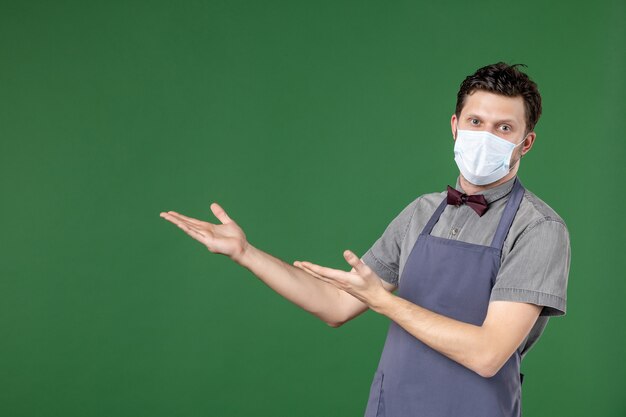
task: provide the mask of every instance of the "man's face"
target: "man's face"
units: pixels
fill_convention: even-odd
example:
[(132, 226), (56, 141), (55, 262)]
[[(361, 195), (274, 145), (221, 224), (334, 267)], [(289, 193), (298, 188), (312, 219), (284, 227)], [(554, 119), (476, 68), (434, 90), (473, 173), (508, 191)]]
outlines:
[(526, 138), (526, 143), (517, 148), (512, 156), (511, 164), (515, 163), (524, 154), (530, 150), (536, 133), (531, 132), (526, 136), (525, 109), (522, 96), (509, 97), (479, 90), (476, 90), (466, 97), (464, 105), (458, 118), (453, 114), (451, 121), (451, 125), (454, 138), (456, 139), (457, 130), (468, 130), (487, 131), (499, 137), (512, 143), (517, 144)]

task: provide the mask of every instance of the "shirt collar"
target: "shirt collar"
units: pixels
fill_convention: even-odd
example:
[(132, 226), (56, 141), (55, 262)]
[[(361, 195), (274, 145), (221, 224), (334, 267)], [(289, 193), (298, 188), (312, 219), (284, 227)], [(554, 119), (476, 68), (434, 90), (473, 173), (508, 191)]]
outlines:
[[(485, 198), (488, 204), (498, 200), (504, 197), (510, 193), (513, 187), (516, 176), (507, 181), (495, 187), (487, 189), (481, 193)], [(460, 184), (460, 177), (457, 177), (456, 185), (455, 188), (462, 193), (465, 193)]]

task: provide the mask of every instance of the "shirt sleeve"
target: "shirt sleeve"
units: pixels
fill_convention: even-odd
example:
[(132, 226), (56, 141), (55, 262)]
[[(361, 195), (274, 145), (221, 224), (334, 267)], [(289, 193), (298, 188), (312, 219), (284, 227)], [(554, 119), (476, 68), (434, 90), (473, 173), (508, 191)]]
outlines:
[(544, 219), (539, 222), (530, 226), (521, 234), (508, 254), (504, 257), (491, 294), (490, 301), (510, 301), (532, 303), (543, 307), (541, 316), (560, 316), (566, 314), (566, 295), (571, 254), (569, 236), (566, 226), (560, 221)]
[(402, 210), (392, 221), (387, 227), (383, 234), (361, 258), (376, 274), (384, 280), (397, 286), (399, 273), (399, 262), (401, 251), (401, 244), (406, 235), (409, 226), (418, 202), (418, 198)]

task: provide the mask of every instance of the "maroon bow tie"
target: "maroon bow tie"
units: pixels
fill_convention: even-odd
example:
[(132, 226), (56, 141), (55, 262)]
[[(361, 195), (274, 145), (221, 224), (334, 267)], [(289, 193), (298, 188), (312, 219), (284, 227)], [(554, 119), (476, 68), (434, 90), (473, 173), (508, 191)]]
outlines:
[(472, 208), (480, 217), (487, 211), (488, 207), (487, 202), (485, 198), (482, 194), (469, 196), (466, 194), (460, 192), (453, 188), (448, 185), (447, 200), (447, 204), (458, 206), (465, 204)]

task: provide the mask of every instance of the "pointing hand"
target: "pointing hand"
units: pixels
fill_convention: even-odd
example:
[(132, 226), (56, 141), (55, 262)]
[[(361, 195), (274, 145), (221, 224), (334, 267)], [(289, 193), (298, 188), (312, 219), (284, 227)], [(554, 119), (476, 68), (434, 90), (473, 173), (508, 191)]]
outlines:
[(237, 262), (243, 255), (248, 247), (248, 243), (245, 235), (243, 231), (227, 214), (222, 207), (216, 203), (212, 203), (210, 207), (213, 213), (222, 224), (214, 224), (185, 216), (173, 211), (163, 212), (159, 215), (165, 219), (176, 225), (190, 236), (204, 245), (212, 252), (226, 255)]
[(310, 262), (302, 261), (295, 261), (294, 265), (320, 280), (333, 285), (339, 289), (349, 293), (375, 310), (380, 302), (381, 298), (389, 294), (383, 287), (381, 278), (367, 265), (356, 255), (351, 250), (346, 250), (343, 254), (345, 259), (352, 268), (350, 272), (321, 266)]

